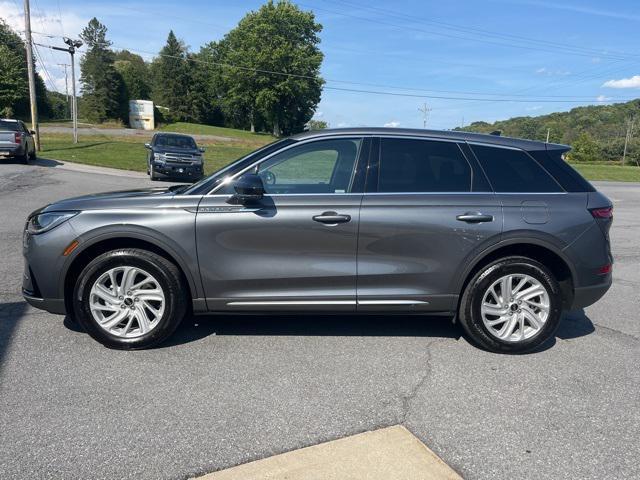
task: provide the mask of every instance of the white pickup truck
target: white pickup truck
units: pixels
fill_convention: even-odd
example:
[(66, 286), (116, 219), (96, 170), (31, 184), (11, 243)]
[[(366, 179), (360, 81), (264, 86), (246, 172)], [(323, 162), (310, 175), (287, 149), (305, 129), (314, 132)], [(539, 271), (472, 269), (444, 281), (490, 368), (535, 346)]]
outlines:
[(23, 121), (11, 119), (0, 119), (0, 158), (13, 157), (25, 163), (36, 158), (35, 142), (32, 131), (28, 130)]

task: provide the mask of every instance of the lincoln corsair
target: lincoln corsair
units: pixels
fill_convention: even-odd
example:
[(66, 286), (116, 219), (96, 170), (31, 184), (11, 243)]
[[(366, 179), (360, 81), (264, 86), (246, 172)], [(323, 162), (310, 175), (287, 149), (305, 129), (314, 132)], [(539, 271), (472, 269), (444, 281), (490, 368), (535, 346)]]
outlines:
[(111, 348), (134, 349), (154, 346), (172, 334), (186, 314), (273, 313), (414, 314), (423, 322), (430, 315), (448, 315), (461, 326), (470, 342), (490, 351), (518, 353), (533, 350), (554, 335), (563, 311), (589, 306), (605, 294), (613, 281), (609, 235), (613, 204), (563, 160), (568, 146), (479, 134), (420, 130), (364, 128), (308, 132), (267, 145), (194, 184), (175, 187), (105, 193), (58, 201), (30, 214), (24, 233), (25, 267), (22, 292), (29, 303), (50, 312), (73, 316), (92, 337)]

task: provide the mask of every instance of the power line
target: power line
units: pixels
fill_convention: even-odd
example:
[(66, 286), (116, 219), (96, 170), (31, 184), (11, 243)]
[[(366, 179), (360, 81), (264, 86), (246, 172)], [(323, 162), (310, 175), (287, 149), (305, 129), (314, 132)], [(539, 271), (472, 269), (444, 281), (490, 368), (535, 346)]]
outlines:
[[(392, 16), (401, 19), (409, 20), (413, 23), (425, 23), (434, 25), (438, 27), (475, 35), (491, 36), (491, 37), (509, 40), (514, 40), (527, 43), (553, 47), (555, 49), (561, 48), (600, 56), (604, 54), (602, 51), (586, 47), (564, 43), (560, 43), (547, 40), (536, 39), (529, 37), (488, 30), (470, 26), (463, 26), (437, 20), (409, 15), (393, 10), (341, 0), (324, 0), (332, 3), (336, 3), (357, 8), (360, 10), (366, 10), (379, 13), (385, 16)], [(637, 57), (639, 55), (613, 50), (613, 54), (617, 55)]]
[[(200, 60), (192, 57), (186, 58), (181, 56), (158, 53), (156, 54), (151, 52), (129, 48), (119, 45), (113, 45), (117, 48), (124, 49), (135, 53), (153, 55), (204, 64), (237, 69), (244, 71), (250, 71), (255, 73), (268, 74), (321, 81), (320, 77), (306, 75), (275, 71), (264, 69), (259, 69), (220, 62)], [(404, 96), (416, 98), (438, 98), (454, 100), (464, 100), (493, 101), (493, 98), (487, 99), (482, 99), (467, 97), (438, 96), (423, 94), (413, 94), (398, 92), (387, 92), (346, 88), (331, 87), (325, 85), (323, 88), (334, 90), (348, 91), (364, 93), (395, 95), (396, 96)], [(375, 84), (371, 84), (333, 79), (322, 79), (328, 83), (340, 83), (369, 86), (377, 86), (381, 88), (391, 88), (408, 91), (420, 91), (438, 93), (454, 93), (462, 95), (474, 95), (493, 96), (512, 97), (509, 95), (494, 93), (444, 91), (421, 89), (417, 89), (394, 86), (383, 86)], [(518, 98), (510, 99), (506, 98), (498, 99), (495, 101), (534, 102), (548, 102), (567, 103), (563, 100), (545, 100), (545, 96), (537, 96), (535, 99), (523, 100)], [(589, 96), (552, 96), (552, 98), (566, 98), (582, 99), (582, 101), (573, 103), (584, 103), (585, 100), (593, 97)], [(620, 98), (620, 100), (630, 100), (634, 98)]]
[[(534, 47), (525, 45), (520, 45), (512, 43), (503, 43), (481, 38), (474, 38), (448, 33), (439, 32), (422, 28), (405, 25), (400, 25), (392, 22), (350, 14), (338, 11), (310, 5), (298, 2), (298, 4), (317, 10), (324, 11), (333, 14), (393, 27), (403, 30), (411, 30), (432, 35), (465, 40), (507, 47), (551, 53), (562, 53), (586, 57), (593, 57), (594, 53), (582, 53), (577, 51), (567, 50), (559, 47), (553, 48)], [(628, 58), (624, 56), (599, 53), (598, 56), (621, 60)]]

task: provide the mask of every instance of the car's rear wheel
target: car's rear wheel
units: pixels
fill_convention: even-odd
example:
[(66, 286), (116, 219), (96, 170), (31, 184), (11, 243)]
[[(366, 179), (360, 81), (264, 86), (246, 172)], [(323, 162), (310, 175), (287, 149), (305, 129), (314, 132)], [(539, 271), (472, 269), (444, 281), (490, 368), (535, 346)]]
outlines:
[(126, 249), (107, 252), (97, 257), (84, 268), (78, 279), (74, 294), (74, 308), (77, 320), (93, 338), (110, 348), (125, 349), (138, 349), (151, 347), (161, 342), (171, 335), (180, 323), (186, 311), (187, 300), (180, 272), (175, 265), (163, 257), (149, 251), (138, 249)]
[(534, 350), (553, 336), (560, 322), (562, 299), (558, 282), (545, 266), (534, 260), (524, 257), (508, 257), (493, 262), (476, 273), (468, 283), (461, 299), (458, 318), (471, 341), (481, 347), (494, 352), (511, 353), (522, 353)]
[(37, 155), (36, 153), (35, 146), (34, 148), (30, 154), (29, 155), (29, 160), (34, 161), (37, 159)]

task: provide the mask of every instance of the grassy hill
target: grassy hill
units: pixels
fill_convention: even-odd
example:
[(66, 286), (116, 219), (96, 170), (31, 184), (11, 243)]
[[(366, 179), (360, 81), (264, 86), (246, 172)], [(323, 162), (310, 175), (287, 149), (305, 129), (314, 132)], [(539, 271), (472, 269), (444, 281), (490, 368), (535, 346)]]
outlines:
[(640, 163), (640, 98), (629, 102), (605, 105), (578, 107), (566, 112), (560, 112), (534, 117), (517, 117), (492, 123), (482, 122), (475, 122), (459, 130), (487, 133), (499, 130), (503, 135), (544, 141), (549, 129), (551, 142), (573, 145), (573, 151), (570, 155), (571, 161), (605, 161), (614, 162), (621, 161), (628, 120), (636, 116), (635, 131), (628, 152), (627, 163)]

